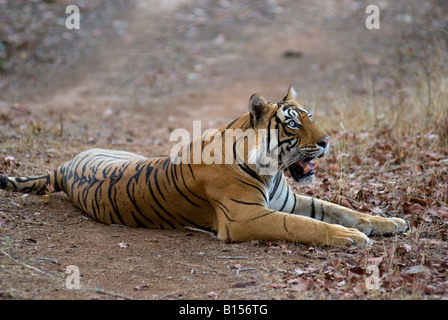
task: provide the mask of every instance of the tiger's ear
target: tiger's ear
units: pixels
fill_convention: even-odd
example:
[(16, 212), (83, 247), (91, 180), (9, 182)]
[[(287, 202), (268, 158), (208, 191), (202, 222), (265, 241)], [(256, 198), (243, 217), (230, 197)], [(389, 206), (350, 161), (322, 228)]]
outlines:
[(249, 101), (249, 111), (251, 116), (251, 120), (253, 123), (254, 121), (257, 126), (265, 121), (269, 116), (273, 107), (269, 105), (263, 96), (257, 93), (256, 93), (251, 96), (251, 97)]
[(297, 96), (297, 93), (291, 85), (288, 90), (288, 92), (285, 97), (284, 97), (282, 101), (286, 101), (295, 100)]

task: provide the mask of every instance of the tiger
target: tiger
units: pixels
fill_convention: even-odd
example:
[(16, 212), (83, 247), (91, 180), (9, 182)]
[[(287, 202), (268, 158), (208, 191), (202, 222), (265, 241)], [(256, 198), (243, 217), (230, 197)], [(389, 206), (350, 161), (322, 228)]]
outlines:
[[(267, 241), (281, 241), (316, 246), (345, 247), (353, 245), (361, 248), (370, 247), (373, 243), (369, 236), (378, 235), (389, 235), (406, 232), (409, 228), (407, 221), (396, 217), (387, 218), (358, 212), (337, 204), (294, 192), (288, 181), (287, 176), (298, 182), (311, 183), (314, 179), (317, 159), (323, 157), (329, 151), (330, 139), (314, 122), (312, 115), (297, 102), (297, 92), (290, 86), (286, 94), (281, 101), (268, 102), (260, 93), (253, 94), (249, 100), (248, 112), (224, 125), (211, 135), (204, 135), (181, 147), (174, 157), (192, 160), (194, 147), (206, 148), (218, 134), (224, 134), (231, 130), (238, 130), (243, 133), (252, 130), (257, 138), (254, 145), (242, 143), (247, 146), (237, 160), (229, 163), (211, 163), (202, 158), (200, 162), (176, 161), (170, 156), (149, 158), (129, 152), (103, 149), (91, 149), (80, 153), (70, 160), (49, 173), (37, 176), (14, 177), (0, 176), (0, 189), (25, 193), (44, 194), (49, 185), (57, 192), (64, 191), (74, 205), (95, 220), (106, 224), (136, 227), (171, 229), (194, 228), (210, 232), (219, 240), (236, 243), (254, 240)], [(261, 172), (263, 165), (256, 157), (268, 150), (273, 152), (277, 167)], [(247, 142), (247, 136), (233, 136), (226, 143), (235, 149), (238, 142)], [(227, 151), (216, 148), (214, 153)], [(225, 138), (221, 138), (219, 144), (224, 145)]]

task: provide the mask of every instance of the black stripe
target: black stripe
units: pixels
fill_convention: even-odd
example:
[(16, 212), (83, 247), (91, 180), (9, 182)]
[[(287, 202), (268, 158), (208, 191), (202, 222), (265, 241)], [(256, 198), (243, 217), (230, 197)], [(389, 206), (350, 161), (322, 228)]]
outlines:
[[(135, 186), (137, 183), (138, 177), (135, 176), (131, 178), (127, 184), (126, 189), (127, 195), (129, 199), (140, 216), (142, 217), (151, 224), (153, 225), (153, 222), (144, 215), (139, 207), (135, 198)], [(144, 227), (146, 225), (145, 224), (141, 222), (131, 210), (131, 214), (134, 219), (140, 227)], [(135, 179), (135, 183), (133, 184), (132, 185), (132, 193), (131, 190), (130, 191), (132, 180)]]
[(11, 185), (12, 183), (13, 189), (11, 190), (15, 191), (19, 191), (19, 190), (14, 180), (14, 178), (11, 179), (13, 180), (9, 179), (8, 180), (8, 181)]
[(232, 200), (234, 202), (246, 205), (255, 205), (259, 206), (264, 207), (262, 204), (255, 202), (247, 202), (239, 200), (232, 198), (229, 199)]
[(174, 220), (176, 220), (176, 219), (171, 213), (166, 210), (164, 206), (160, 203), (155, 194), (151, 185), (151, 183), (150, 178), (147, 182), (147, 185), (151, 195), (155, 202), (163, 211), (164, 212), (170, 217)]
[(230, 234), (227, 224), (226, 227), (227, 239), (225, 240), (231, 241)]
[(270, 210), (272, 211), (269, 211), (257, 217), (253, 218), (247, 221), (251, 221), (259, 219), (271, 214), (278, 211), (272, 210)]
[[(108, 197), (113, 209), (114, 213), (121, 223), (121, 224), (125, 225), (124, 221), (119, 211), (118, 206), (116, 201), (117, 193), (115, 186), (123, 177), (124, 172), (128, 168), (131, 163), (125, 163), (126, 166), (122, 169), (124, 170), (119, 170), (119, 168), (115, 168), (109, 177), (109, 179), (110, 183), (108, 193)], [(111, 214), (111, 218), (113, 218), (112, 213)]]
[[(118, 206), (115, 200), (116, 200), (117, 192), (115, 188), (110, 188), (109, 189), (108, 196), (114, 212), (116, 216), (119, 220), (121, 225), (126, 225), (120, 213), (119, 214)], [(112, 221), (116, 224), (114, 219), (113, 218), (112, 212), (111, 211), (110, 216)], [(112, 183), (111, 186), (112, 187)], [(112, 194), (113, 192), (113, 196)]]
[(311, 206), (311, 218), (313, 218), (314, 220), (315, 216), (315, 209), (314, 198), (310, 198), (312, 199)]
[(169, 191), (165, 183), (165, 180), (162, 180), (162, 184), (163, 184), (165, 190), (169, 193), (170, 191), (170, 189)]
[(236, 119), (232, 121), (227, 125), (225, 129), (229, 129), (239, 118)]
[[(239, 140), (237, 138), (236, 140), (233, 144), (233, 157), (234, 163), (238, 164), (241, 165), (239, 164), (244, 164), (244, 157), (242, 160), (239, 158), (237, 158), (238, 154), (236, 150), (237, 144)], [(244, 140), (244, 135), (243, 138)], [(244, 144), (244, 141), (243, 142)], [(244, 148), (244, 145), (243, 146)]]
[(4, 176), (0, 176), (0, 188), (2, 189), (6, 189), (8, 179), (6, 179), (8, 178)]
[(325, 214), (324, 209), (323, 207), (325, 206), (321, 205), (321, 210), (322, 216), (321, 217), (321, 221), (325, 220), (324, 219)]
[(190, 163), (186, 164), (188, 165), (190, 172), (193, 178), (193, 180), (196, 180), (194, 174)]
[(82, 196), (82, 203), (86, 209), (86, 211), (88, 207), (87, 204), (87, 198), (88, 198), (91, 185), (90, 183), (89, 185), (83, 188), (80, 188), (81, 192), (80, 192), (77, 194)]
[(170, 160), (170, 158), (167, 158), (164, 162), (162, 168), (164, 170), (166, 178), (166, 182), (167, 181), (169, 186), (171, 186), (171, 184), (168, 171), (170, 163), (171, 164), (172, 164)]
[(278, 183), (282, 182), (280, 192), (279, 190), (277, 198), (281, 198), (280, 197), (283, 193), (283, 189), (284, 189), (286, 184), (286, 180), (285, 179), (281, 179), (279, 175), (279, 178), (280, 182)]
[(91, 212), (89, 213), (89, 217), (90, 216), (95, 219), (98, 220), (94, 217), (97, 217), (98, 213), (97, 215), (97, 210), (95, 205), (96, 201), (96, 199), (92, 197), (91, 204)]
[(177, 184), (174, 177), (174, 172), (176, 172), (176, 177), (177, 175), (177, 173), (175, 169), (175, 165), (173, 164), (171, 164), (171, 173), (172, 181), (176, 190), (178, 191), (178, 193), (190, 203), (194, 206), (198, 208), (202, 208), (200, 206), (195, 203), (190, 199), (181, 191), (177, 185)]
[(272, 200), (277, 190), (279, 184), (282, 179), (279, 178), (282, 176), (278, 175), (277, 174), (275, 184), (269, 195), (269, 199)]
[(226, 213), (227, 210), (227, 213), (230, 213), (227, 207), (219, 201), (215, 199), (212, 198), (212, 200), (216, 202), (218, 205), (218, 207), (223, 213), (227, 219), (228, 220), (232, 222), (234, 221), (236, 221), (230, 218), (229, 217)]
[[(101, 212), (100, 211), (98, 200), (99, 199), (101, 199), (102, 191), (102, 185), (105, 181), (104, 180), (100, 181), (95, 190), (93, 200), (94, 198), (97, 208), (93, 213), (95, 215), (92, 217), (99, 221), (100, 220), (97, 213)], [(98, 192), (100, 193), (98, 197)], [(93, 208), (93, 205), (92, 206)]]
[(109, 211), (109, 216), (110, 224), (115, 224), (119, 224), (117, 223), (116, 222), (112, 214), (112, 211)]
[(133, 216), (134, 221), (136, 221), (138, 227), (143, 228), (147, 227), (146, 226), (143, 222), (141, 222), (138, 218), (132, 211), (132, 210), (130, 211), (132, 218)]
[(154, 172), (154, 181), (157, 189), (164, 201), (166, 201), (166, 199), (163, 194), (160, 188), (158, 181), (157, 172), (158, 174), (158, 169), (155, 169)]
[(212, 198), (212, 200), (219, 204), (219, 205), (225, 209), (225, 212), (226, 210), (229, 214), (230, 212), (226, 206), (221, 202), (217, 200)]
[(199, 196), (195, 193), (192, 191), (191, 190), (187, 185), (184, 178), (183, 170), (183, 166), (181, 165), (179, 165), (180, 169), (180, 173), (182, 180), (183, 183), (186, 189), (192, 194), (196, 197), (205, 202), (209, 202), (207, 200)]
[(238, 178), (236, 178), (237, 180), (241, 182), (258, 190), (262, 195), (266, 202), (268, 201), (266, 196), (265, 191), (262, 190), (262, 189), (255, 185), (249, 183)]
[(58, 180), (58, 170), (56, 170), (58, 169), (54, 170), (54, 185), (55, 191), (62, 191), (62, 187)]
[(164, 162), (162, 167), (164, 170), (167, 169), (168, 166), (170, 162), (170, 158), (168, 158), (170, 157), (166, 158)]
[(151, 208), (158, 217), (169, 225), (171, 229), (176, 229), (176, 227), (169, 221), (164, 218), (151, 204), (150, 206)]
[(269, 153), (270, 153), (270, 149), (271, 133), (271, 129), (270, 131), (272, 120), (274, 118), (271, 118), (268, 125), (267, 135), (266, 152)]
[(289, 198), (289, 195), (290, 191), (289, 188), (284, 202), (282, 206), (279, 211), (282, 211), (286, 205)]
[(152, 165), (150, 164), (149, 163), (146, 169), (146, 183), (148, 184), (150, 177), (151, 173), (153, 170), (154, 169)]
[(186, 221), (191, 225), (194, 227), (204, 230), (211, 231), (209, 230), (203, 226), (199, 225), (193, 221), (189, 219), (188, 219), (182, 215), (179, 214), (179, 218), (180, 217)]
[(238, 164), (239, 167), (247, 174), (264, 184), (263, 180), (260, 177), (255, 171), (251, 169), (245, 164)]
[(291, 213), (294, 213), (296, 206), (297, 199), (295, 193), (294, 196), (294, 203)]

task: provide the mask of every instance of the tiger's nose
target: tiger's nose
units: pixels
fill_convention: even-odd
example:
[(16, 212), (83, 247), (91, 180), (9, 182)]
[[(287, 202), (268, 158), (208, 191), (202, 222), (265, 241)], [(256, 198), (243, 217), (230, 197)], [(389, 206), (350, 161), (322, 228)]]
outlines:
[(328, 145), (330, 138), (328, 137), (324, 137), (326, 138), (323, 138), (317, 142), (317, 144), (319, 147), (326, 148), (327, 144)]

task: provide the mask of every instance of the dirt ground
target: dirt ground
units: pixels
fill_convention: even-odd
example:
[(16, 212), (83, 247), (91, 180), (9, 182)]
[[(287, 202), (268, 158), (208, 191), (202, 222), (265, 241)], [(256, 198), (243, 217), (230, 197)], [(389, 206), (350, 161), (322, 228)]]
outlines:
[[(381, 33), (365, 29), (366, 16), (363, 2), (339, 1), (337, 6), (330, 1), (242, 1), (172, 0), (166, 1), (140, 0), (112, 9), (103, 25), (83, 25), (81, 6), (81, 29), (79, 37), (71, 35), (79, 30), (55, 31), (56, 35), (79, 42), (60, 54), (68, 58), (57, 69), (48, 62), (31, 76), (23, 76), (24, 85), (5, 87), (0, 98), (1, 123), (0, 150), (10, 174), (36, 174), (52, 169), (85, 149), (96, 147), (127, 150), (148, 156), (168, 155), (171, 147), (170, 132), (178, 127), (192, 131), (192, 121), (201, 121), (202, 129), (215, 128), (246, 112), (249, 96), (259, 91), (269, 100), (281, 99), (291, 83), (310, 105), (339, 95), (341, 84), (353, 95), (366, 93), (357, 90), (359, 83), (350, 79), (356, 71), (355, 62), (361, 60), (380, 69), (379, 59), (391, 51), (383, 42), (397, 34), (397, 30), (387, 26), (396, 17), (385, 11)], [(276, 242), (222, 243), (208, 234), (192, 230), (153, 230), (103, 225), (88, 218), (72, 205), (64, 194), (51, 194), (49, 198), (1, 192), (0, 200), (0, 298), (7, 299), (362, 299), (447, 298), (446, 257), (437, 261), (440, 273), (429, 275), (425, 266), (417, 267), (424, 259), (409, 234), (389, 238), (373, 237), (374, 246), (367, 250), (322, 248)], [(365, 287), (369, 276), (365, 271), (368, 259), (387, 260), (391, 254), (413, 253), (414, 269), (407, 271), (408, 280), (386, 279), (381, 289), (371, 290)], [(446, 241), (430, 239), (424, 245), (425, 249), (436, 248), (438, 257), (445, 257), (448, 250)], [(80, 289), (70, 289), (70, 273), (66, 272), (68, 266), (76, 266), (80, 273)], [(85, 55), (70, 55), (71, 51), (82, 50), (82, 42), (96, 38)], [(321, 102), (314, 118), (331, 117), (331, 111)], [(427, 280), (435, 277), (439, 284), (426, 286)], [(2, 79), (14, 83), (15, 77)]]

